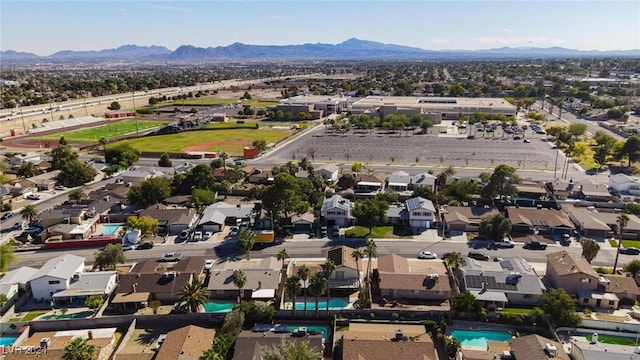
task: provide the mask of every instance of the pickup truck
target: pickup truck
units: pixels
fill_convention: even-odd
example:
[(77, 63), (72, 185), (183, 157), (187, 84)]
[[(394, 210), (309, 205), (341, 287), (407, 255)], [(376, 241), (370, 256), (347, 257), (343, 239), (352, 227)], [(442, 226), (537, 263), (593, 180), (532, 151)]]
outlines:
[(181, 258), (181, 253), (168, 252), (170, 253), (166, 253), (158, 260), (161, 262), (170, 262), (179, 261)]
[(547, 244), (546, 243), (542, 243), (536, 240), (532, 240), (526, 242), (523, 247), (524, 249), (537, 250), (544, 250), (547, 248)]

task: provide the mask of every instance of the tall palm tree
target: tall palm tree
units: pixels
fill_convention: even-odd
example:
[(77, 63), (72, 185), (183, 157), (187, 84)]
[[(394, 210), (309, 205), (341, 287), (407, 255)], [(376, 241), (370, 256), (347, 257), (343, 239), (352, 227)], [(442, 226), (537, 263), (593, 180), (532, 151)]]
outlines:
[(317, 271), (310, 279), (308, 289), (311, 294), (315, 297), (315, 305), (316, 317), (319, 318), (319, 297), (326, 292), (327, 288), (327, 280), (324, 275), (322, 271)]
[(236, 269), (238, 270), (234, 270), (233, 277), (233, 282), (235, 286), (239, 289), (239, 294), (238, 298), (240, 303), (242, 300), (242, 288), (246, 285), (247, 281), (247, 277), (246, 273), (242, 270), (240, 269)]
[(304, 311), (305, 319), (307, 316), (307, 302), (308, 284), (308, 280), (311, 273), (311, 272), (310, 268), (306, 265), (303, 264), (297, 271), (297, 275), (304, 285)]
[(22, 219), (27, 221), (30, 225), (38, 221), (39, 217), (38, 211), (34, 205), (30, 204), (24, 206), (20, 212)]
[(20, 178), (27, 178), (32, 177), (38, 175), (42, 172), (40, 168), (33, 163), (29, 162), (24, 162), (18, 169), (16, 175)]
[(255, 235), (252, 231), (247, 229), (242, 229), (238, 235), (237, 244), (240, 248), (246, 255), (246, 259), (250, 261), (250, 252), (253, 247), (255, 243), (254, 235)]
[[(454, 281), (457, 282), (457, 278), (459, 271), (460, 267), (466, 265), (466, 258), (459, 252), (453, 252), (445, 261), (448, 266), (452, 269)], [(455, 290), (450, 294), (454, 295), (455, 291)], [(457, 291), (457, 287), (453, 287), (456, 289)]]
[(89, 197), (87, 195), (81, 188), (76, 188), (69, 192), (68, 197), (69, 201), (73, 202), (75, 204)]
[(87, 342), (87, 340), (79, 337), (72, 340), (65, 346), (62, 358), (65, 360), (97, 360), (97, 354), (95, 346)]
[(181, 303), (181, 307), (188, 312), (194, 313), (198, 312), (203, 305), (208, 301), (209, 297), (209, 293), (206, 288), (204, 284), (198, 280), (194, 278), (191, 282), (186, 283), (179, 293), (179, 299)]
[(330, 291), (331, 287), (330, 286), (330, 278), (336, 269), (336, 265), (335, 264), (332, 260), (328, 259), (327, 259), (324, 264), (321, 265), (322, 272), (325, 277), (327, 280), (327, 298), (326, 305), (327, 317), (329, 313)]
[(614, 276), (616, 274), (616, 270), (619, 258), (619, 255), (622, 242), (623, 231), (624, 229), (627, 225), (629, 221), (629, 218), (627, 214), (623, 213), (622, 213), (618, 216), (617, 220), (618, 234), (618, 245), (617, 247), (616, 256), (613, 268), (613, 272)]
[(277, 255), (277, 259), (282, 261), (282, 268), (284, 271), (285, 267), (285, 260), (290, 258), (291, 257), (286, 248), (284, 248), (280, 250)]
[(300, 293), (302, 289), (300, 282), (300, 278), (295, 274), (286, 278), (285, 283), (285, 290), (289, 297), (291, 298), (293, 306), (293, 313), (294, 319), (296, 316), (296, 298)]
[(369, 301), (372, 301), (372, 297), (371, 280), (372, 271), (371, 266), (372, 258), (377, 256), (377, 245), (373, 239), (368, 239), (364, 249), (364, 254), (368, 257), (367, 270), (367, 277), (368, 295)]
[(103, 151), (104, 155), (105, 163), (108, 163), (107, 159), (107, 155), (106, 146), (108, 142), (106, 138), (105, 137), (101, 137), (99, 141), (99, 142), (102, 146), (103, 147)]
[(355, 260), (356, 264), (357, 272), (358, 280), (357, 278), (358, 289), (361, 290), (360, 269), (359, 271), (360, 260), (364, 258), (365, 254), (364, 253), (361, 249), (354, 249), (352, 252), (351, 257)]

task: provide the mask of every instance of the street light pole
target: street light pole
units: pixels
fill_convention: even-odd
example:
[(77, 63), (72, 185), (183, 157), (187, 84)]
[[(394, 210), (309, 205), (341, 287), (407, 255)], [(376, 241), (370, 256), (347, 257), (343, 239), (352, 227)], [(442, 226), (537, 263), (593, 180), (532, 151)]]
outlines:
[(22, 121), (23, 129), (23, 130), (26, 135), (26, 127), (24, 119), (24, 115), (23, 113), (24, 111), (22, 105), (20, 111)]

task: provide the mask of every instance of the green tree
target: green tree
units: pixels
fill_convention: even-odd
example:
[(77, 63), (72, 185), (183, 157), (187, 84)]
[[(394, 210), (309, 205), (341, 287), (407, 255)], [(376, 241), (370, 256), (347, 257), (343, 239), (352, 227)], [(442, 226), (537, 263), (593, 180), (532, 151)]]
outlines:
[(336, 269), (336, 265), (335, 264), (331, 259), (327, 259), (321, 266), (321, 270), (323, 274), (327, 280), (327, 300), (326, 305), (327, 317), (329, 314), (329, 308), (330, 296), (331, 286), (330, 279)]
[(593, 239), (583, 238), (580, 242), (582, 246), (582, 257), (589, 263), (593, 262), (592, 261), (597, 255), (600, 249), (600, 247), (598, 243), (594, 240)]
[(199, 189), (195, 188), (192, 192), (191, 202), (196, 208), (201, 209), (213, 203), (217, 202), (217, 193), (213, 191), (204, 189)]
[(145, 216), (129, 216), (126, 224), (129, 229), (135, 229), (140, 230), (142, 238), (157, 233), (158, 229), (158, 221), (157, 219)]
[(20, 212), (21, 218), (31, 225), (38, 221), (39, 217), (38, 211), (35, 206), (31, 204), (28, 204), (24, 206)]
[(569, 125), (568, 129), (568, 133), (572, 136), (577, 140), (578, 138), (586, 133), (587, 129), (587, 125), (583, 123), (573, 123)]
[(412, 197), (422, 197), (422, 198), (430, 200), (435, 203), (436, 201), (436, 197), (432, 190), (431, 186), (425, 185), (424, 185), (414, 188), (412, 195)]
[(7, 296), (4, 294), (0, 294), (0, 308), (2, 308), (7, 304), (9, 300)]
[(284, 248), (280, 250), (277, 255), (277, 259), (282, 261), (282, 268), (284, 271), (285, 267), (285, 260), (290, 258), (291, 257), (286, 248)]
[(159, 203), (163, 200), (171, 195), (171, 186), (168, 179), (161, 177), (153, 177), (144, 181), (139, 185), (132, 185), (127, 196), (129, 201), (140, 206), (145, 207)]
[(366, 255), (368, 260), (367, 263), (367, 279), (366, 277), (367, 286), (368, 300), (372, 303), (372, 292), (371, 288), (372, 274), (372, 258), (377, 256), (377, 245), (373, 239), (368, 239), (365, 246), (363, 250), (364, 254)]
[(203, 353), (199, 360), (226, 360), (233, 344), (232, 338), (226, 334), (220, 334), (214, 338), (212, 346)]
[(68, 198), (71, 203), (77, 204), (83, 200), (88, 198), (87, 194), (81, 189), (83, 188), (78, 188), (71, 190), (68, 194)]
[(576, 327), (580, 325), (581, 321), (580, 317), (576, 312), (574, 298), (563, 289), (552, 289), (540, 295), (540, 302), (539, 304), (546, 317), (558, 327)]
[(17, 261), (17, 258), (10, 243), (7, 243), (0, 245), (0, 272), (6, 272), (10, 264)]
[(362, 172), (363, 168), (363, 167), (362, 163), (358, 162), (354, 162), (352, 165), (351, 170), (352, 172), (357, 173)]
[(245, 271), (241, 269), (238, 269), (233, 271), (233, 281), (234, 285), (238, 288), (239, 292), (238, 298), (241, 302), (243, 297), (242, 294), (242, 289), (246, 284), (248, 280)]
[(310, 269), (307, 265), (303, 264), (298, 269), (296, 274), (304, 284), (304, 313), (305, 319), (307, 316), (307, 303), (308, 285), (308, 281), (311, 274), (311, 270)]
[(235, 340), (242, 330), (242, 327), (245, 321), (245, 316), (244, 312), (237, 310), (233, 310), (225, 315), (223, 325), (221, 330), (223, 335), (227, 336), (235, 341)]
[(251, 259), (250, 253), (255, 243), (255, 238), (254, 240), (255, 234), (251, 230), (245, 229), (241, 229), (238, 235), (237, 244), (240, 249), (245, 253), (247, 261)]
[(636, 162), (640, 160), (640, 136), (635, 135), (628, 138), (622, 147), (621, 147), (616, 155), (616, 160), (621, 160), (624, 158), (628, 158), (628, 166), (630, 167), (632, 162)]
[(466, 265), (466, 258), (459, 252), (454, 252), (448, 257), (447, 257), (445, 261), (447, 265), (451, 268), (454, 273), (454, 276), (457, 276), (460, 268)]
[(615, 276), (619, 258), (620, 250), (622, 243), (622, 241), (624, 230), (629, 222), (629, 218), (627, 214), (621, 213), (618, 217), (616, 222), (617, 228), (618, 238), (618, 242), (616, 252), (616, 257), (614, 263), (613, 269), (613, 273)]
[(163, 167), (172, 167), (173, 165), (173, 163), (168, 153), (163, 153), (160, 157), (158, 162), (158, 166)]
[(293, 317), (296, 318), (296, 297), (301, 293), (302, 289), (300, 282), (300, 278), (295, 274), (286, 278), (285, 283), (285, 291), (288, 297), (291, 299), (293, 307)]
[(16, 175), (20, 178), (29, 178), (38, 175), (42, 172), (40, 168), (33, 163), (29, 162), (24, 162), (18, 169), (16, 173)]
[(383, 200), (376, 198), (370, 198), (360, 202), (356, 202), (353, 212), (358, 224), (368, 228), (370, 234), (373, 227), (386, 221), (386, 213), (389, 208), (389, 204)]
[(453, 309), (458, 312), (462, 312), (471, 314), (478, 315), (482, 312), (482, 303), (472, 294), (468, 292), (463, 292), (456, 296), (453, 301)]
[(131, 145), (127, 144), (122, 144), (120, 145), (114, 146), (107, 149), (105, 157), (108, 163), (112, 164), (116, 164), (123, 168), (127, 168), (131, 166), (140, 159), (139, 158), (135, 150)]
[(83, 163), (77, 160), (65, 162), (58, 177), (59, 181), (64, 185), (68, 187), (74, 187), (82, 185), (93, 180), (97, 174), (97, 170), (91, 166)]
[(297, 179), (288, 172), (280, 171), (274, 178), (274, 183), (266, 188), (263, 194), (262, 199), (264, 206), (270, 213), (278, 215), (282, 214), (286, 219), (291, 214), (302, 214), (309, 210), (309, 203), (305, 200), (306, 189), (309, 183), (307, 179)]
[(610, 149), (603, 145), (595, 147), (593, 157), (594, 161), (599, 165), (599, 169), (607, 163), (607, 158), (610, 152)]
[(504, 217), (504, 215), (500, 213), (492, 215), (489, 215), (482, 218), (480, 225), (480, 233), (487, 236), (492, 240), (502, 240), (506, 235), (510, 233), (512, 224), (510, 220)]
[(359, 266), (360, 266), (360, 262), (365, 256), (364, 252), (361, 249), (357, 248), (359, 249), (354, 249), (351, 254), (351, 256), (354, 260), (356, 264), (357, 276), (358, 277), (357, 281), (359, 292), (361, 289), (361, 282), (360, 278), (361, 278)]
[(346, 189), (354, 187), (356, 185), (356, 181), (355, 177), (351, 174), (343, 174), (338, 180), (337, 184), (340, 189)]
[(181, 308), (188, 312), (195, 313), (199, 311), (209, 299), (209, 293), (205, 285), (197, 279), (194, 278), (189, 282), (185, 284), (178, 294), (180, 303), (181, 303)]
[(457, 359), (458, 352), (461, 350), (461, 345), (459, 341), (455, 338), (453, 337), (446, 337), (445, 340), (445, 347), (447, 355), (449, 359)]
[(94, 311), (98, 309), (104, 304), (104, 300), (101, 296), (95, 295), (91, 296), (90, 296), (84, 301), (84, 306)]
[(311, 277), (309, 281), (308, 290), (315, 299), (315, 305), (316, 317), (319, 318), (319, 297), (327, 291), (327, 280), (324, 274), (320, 270)]
[(259, 150), (259, 152), (264, 152), (267, 148), (267, 144), (265, 140), (260, 139), (258, 140), (254, 140), (252, 144), (255, 148)]
[(108, 107), (109, 110), (120, 110), (121, 108), (121, 106), (119, 102), (117, 101), (113, 101)]
[(65, 360), (97, 360), (97, 353), (96, 349), (94, 345), (88, 343), (87, 340), (79, 337), (68, 342), (64, 349), (62, 358)]
[(321, 350), (310, 347), (309, 342), (305, 341), (295, 343), (285, 339), (283, 339), (282, 344), (263, 347), (262, 351), (261, 360), (316, 360), (322, 358)]
[(623, 267), (624, 271), (628, 272), (634, 275), (634, 276), (639, 273), (640, 273), (640, 259), (635, 259), (629, 262)]
[(94, 264), (100, 271), (107, 270), (115, 270), (117, 263), (123, 264), (126, 260), (122, 248), (119, 244), (109, 244), (105, 246), (104, 251), (96, 252), (94, 255)]
[(516, 173), (516, 169), (510, 166), (503, 164), (499, 164), (489, 178), (488, 183), (482, 190), (483, 195), (488, 197), (493, 198), (497, 195), (505, 195), (514, 196), (516, 191), (515, 185), (520, 183), (521, 181), (520, 177)]
[(62, 170), (65, 164), (78, 159), (78, 154), (72, 150), (69, 146), (63, 145), (59, 145), (50, 152), (51, 163), (51, 168), (55, 170)]

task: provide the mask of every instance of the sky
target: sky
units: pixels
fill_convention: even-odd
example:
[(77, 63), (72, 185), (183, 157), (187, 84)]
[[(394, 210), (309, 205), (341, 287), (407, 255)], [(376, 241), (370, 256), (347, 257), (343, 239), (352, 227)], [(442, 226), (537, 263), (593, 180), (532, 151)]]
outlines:
[(236, 42), (254, 45), (292, 45), (310, 43), (337, 44), (351, 38), (416, 47), (429, 50), (473, 50), (506, 47), (560, 47), (583, 50), (619, 50), (640, 49), (640, 0), (612, 0), (600, 1), (578, 0), (495, 1), (417, 0), (410, 1), (318, 0), (279, 1), (269, 0), (237, 1), (143, 1), (139, 0), (119, 1), (94, 0), (62, 1), (0, 0), (0, 50), (12, 50), (47, 55), (63, 50), (101, 50), (131, 44), (143, 46), (160, 45), (172, 50), (182, 45), (202, 47), (226, 46)]

